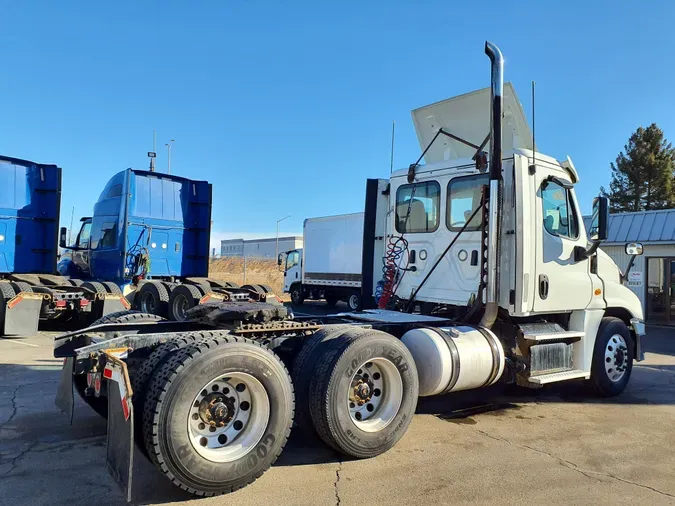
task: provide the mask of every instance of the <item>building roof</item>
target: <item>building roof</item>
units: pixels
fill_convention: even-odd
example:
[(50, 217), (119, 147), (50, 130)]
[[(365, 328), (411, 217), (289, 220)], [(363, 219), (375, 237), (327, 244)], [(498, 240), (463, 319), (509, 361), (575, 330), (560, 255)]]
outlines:
[[(675, 243), (675, 209), (659, 210), (611, 214), (609, 218), (609, 226), (608, 237), (604, 244), (622, 244), (630, 242), (653, 243)], [(590, 223), (590, 216), (584, 216), (584, 223), (587, 229)]]

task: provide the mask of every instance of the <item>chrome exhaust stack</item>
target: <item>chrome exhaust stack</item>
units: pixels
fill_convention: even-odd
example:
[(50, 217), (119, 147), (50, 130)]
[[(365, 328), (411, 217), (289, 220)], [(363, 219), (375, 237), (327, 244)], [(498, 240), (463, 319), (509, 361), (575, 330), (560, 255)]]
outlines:
[(499, 301), (499, 280), (502, 204), (502, 191), (503, 187), (502, 170), (502, 127), (503, 105), (503, 71), (504, 63), (503, 56), (499, 48), (491, 42), (486, 42), (485, 52), (491, 61), (490, 143), (489, 176), (490, 176), (487, 260), (486, 299), (485, 311), (479, 325), (488, 328), (492, 327), (497, 317)]

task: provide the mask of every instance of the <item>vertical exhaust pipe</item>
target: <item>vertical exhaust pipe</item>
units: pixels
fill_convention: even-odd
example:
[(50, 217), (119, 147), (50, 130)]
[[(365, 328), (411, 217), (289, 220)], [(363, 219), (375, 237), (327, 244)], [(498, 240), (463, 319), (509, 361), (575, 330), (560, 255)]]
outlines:
[(503, 56), (499, 48), (491, 42), (485, 42), (485, 52), (491, 61), (491, 91), (490, 114), (490, 136), (491, 144), (489, 166), (490, 183), (489, 188), (489, 208), (486, 295), (486, 306), (480, 325), (487, 328), (491, 328), (496, 320), (498, 311), (499, 299), (499, 278), (503, 181), (502, 176), (502, 134), (503, 88), (503, 69), (504, 63)]

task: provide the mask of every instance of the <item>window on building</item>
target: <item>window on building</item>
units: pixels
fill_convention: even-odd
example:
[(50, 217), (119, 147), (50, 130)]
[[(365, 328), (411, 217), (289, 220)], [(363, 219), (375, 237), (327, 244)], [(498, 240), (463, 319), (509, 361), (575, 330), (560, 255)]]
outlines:
[(578, 238), (578, 221), (576, 212), (571, 197), (571, 191), (554, 181), (547, 181), (542, 184), (541, 194), (542, 198), (544, 227), (547, 232), (553, 235), (561, 237), (565, 237), (574, 239)]
[(397, 189), (396, 198), (396, 230), (400, 233), (415, 233), (434, 232), (438, 227), (440, 203), (440, 185), (434, 181), (403, 185)]
[[(454, 231), (459, 230), (464, 226), (473, 213), (481, 205), (482, 190), (483, 186), (489, 184), (489, 176), (486, 174), (454, 178), (449, 182), (447, 190), (448, 194), (446, 216), (446, 224), (449, 229)], [(469, 226), (464, 230), (479, 230), (482, 224), (483, 214), (479, 211), (473, 218)]]

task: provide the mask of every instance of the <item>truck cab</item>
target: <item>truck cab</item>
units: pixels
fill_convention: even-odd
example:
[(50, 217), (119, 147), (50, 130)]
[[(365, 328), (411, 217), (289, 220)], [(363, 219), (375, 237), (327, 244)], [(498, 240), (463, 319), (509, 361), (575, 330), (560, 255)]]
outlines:
[[(586, 230), (574, 187), (581, 181), (571, 158), (561, 161), (533, 150), (531, 133), (512, 85), (504, 85), (501, 134), (503, 150), (497, 178), (481, 162), (483, 149), (492, 149), (485, 134), (491, 130), (489, 120), (490, 88), (413, 110), (413, 120), (426, 163), (395, 171), (389, 179), (369, 181), (366, 203), (369, 238), (373, 245), (364, 255), (372, 255), (373, 274), (369, 289), (381, 308), (449, 315), (461, 321), (470, 321), (476, 308), (479, 314), (488, 303), (487, 286), (495, 287), (495, 319), (514, 326), (514, 353), (530, 364), (532, 346), (560, 338), (568, 346), (566, 363), (547, 364), (542, 377), (534, 368), (530, 374), (535, 380), (548, 381), (551, 369), (565, 372), (563, 379), (590, 378), (595, 341), (607, 319), (617, 319), (631, 332), (632, 356), (641, 359), (640, 339), (644, 332), (642, 308), (637, 296), (621, 283), (622, 272), (598, 246), (607, 234), (608, 199), (595, 199), (591, 226)], [(487, 197), (499, 187), (498, 213), (489, 220), (492, 201)], [(385, 276), (378, 276), (383, 260)], [(496, 283), (486, 282), (492, 272)], [(452, 135), (439, 135), (440, 129)], [(556, 330), (547, 334), (545, 328)]]

